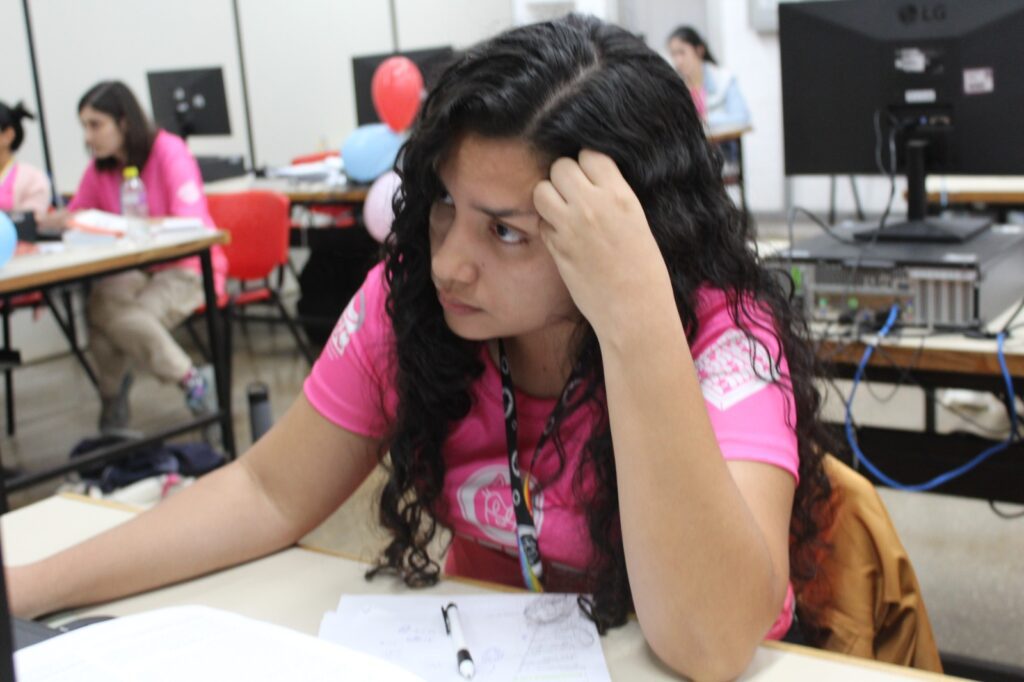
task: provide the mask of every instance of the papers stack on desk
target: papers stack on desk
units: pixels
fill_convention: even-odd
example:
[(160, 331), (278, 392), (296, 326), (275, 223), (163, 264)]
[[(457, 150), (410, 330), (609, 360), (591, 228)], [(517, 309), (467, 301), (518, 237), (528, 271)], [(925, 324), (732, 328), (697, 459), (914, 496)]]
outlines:
[(419, 678), (388, 662), (295, 631), (228, 612), (201, 606), (180, 606), (126, 616), (84, 627), (15, 652), (15, 665), (18, 682), (108, 682), (112, 680), (144, 680), (151, 682), (186, 680), (245, 680), (249, 682), (291, 680), (353, 680), (381, 682), (422, 682)]
[(528, 594), (392, 596), (343, 595), (336, 611), (325, 614), (320, 629), (320, 638), (393, 662), (431, 682), (466, 682), (459, 674), (456, 652), (446, 632), (440, 607), (453, 603), (457, 605), (463, 634), (475, 668), (474, 682), (503, 681), (527, 682), (555, 680), (589, 682), (611, 681), (595, 625), (580, 612), (575, 594)]
[(347, 180), (343, 174), (344, 166), (342, 159), (337, 156), (330, 156), (320, 161), (295, 164), (288, 166), (267, 168), (265, 173), (267, 178), (284, 178), (298, 182), (324, 182), (328, 184), (342, 184)]
[(75, 213), (69, 223), (69, 228), (64, 235), (64, 241), (70, 244), (81, 245), (110, 243), (119, 238), (132, 235), (134, 229), (141, 225), (148, 236), (206, 229), (201, 219), (194, 217), (165, 217), (148, 219), (144, 223), (124, 216), (94, 209), (89, 209)]

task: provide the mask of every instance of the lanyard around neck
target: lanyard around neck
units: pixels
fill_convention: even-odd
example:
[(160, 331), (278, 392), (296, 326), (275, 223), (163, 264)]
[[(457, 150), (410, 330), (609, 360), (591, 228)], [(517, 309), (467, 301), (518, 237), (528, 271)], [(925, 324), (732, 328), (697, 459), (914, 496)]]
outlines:
[[(499, 369), (501, 377), (506, 437), (509, 462), (510, 485), (516, 524), (516, 533), (521, 570), (526, 588), (536, 592), (543, 591), (543, 570), (536, 529), (533, 518), (533, 507), (529, 486), (529, 474), (522, 476), (519, 465), (518, 426), (515, 391), (511, 376), (510, 367), (503, 341), (498, 339)], [(562, 416), (572, 391), (578, 383), (575, 370), (561, 391), (559, 400), (551, 414), (537, 443), (531, 465), (536, 461), (543, 446), (550, 436), (555, 424)]]

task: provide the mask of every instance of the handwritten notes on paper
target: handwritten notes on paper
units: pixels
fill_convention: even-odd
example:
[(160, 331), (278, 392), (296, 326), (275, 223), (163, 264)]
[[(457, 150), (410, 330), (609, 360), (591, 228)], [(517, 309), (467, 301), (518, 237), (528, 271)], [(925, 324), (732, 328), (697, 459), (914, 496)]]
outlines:
[(474, 596), (389, 596), (343, 595), (336, 611), (325, 614), (320, 626), (320, 637), (392, 662), (432, 682), (464, 682), (457, 669), (455, 652), (446, 634), (440, 608), (451, 601), (457, 604), (466, 641), (476, 667), (475, 681), (497, 680), (523, 682), (604, 682), (610, 680), (596, 627), (580, 611), (575, 594), (498, 594)]

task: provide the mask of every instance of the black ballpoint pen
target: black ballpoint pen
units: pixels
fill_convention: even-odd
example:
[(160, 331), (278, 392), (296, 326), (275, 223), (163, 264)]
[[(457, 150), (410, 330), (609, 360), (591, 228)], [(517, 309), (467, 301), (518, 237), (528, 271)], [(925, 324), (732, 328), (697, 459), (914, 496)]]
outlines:
[(473, 678), (475, 671), (475, 666), (464, 638), (464, 634), (462, 629), (457, 604), (450, 603), (446, 606), (442, 606), (441, 609), (446, 631), (456, 651), (458, 670), (461, 676), (467, 679)]

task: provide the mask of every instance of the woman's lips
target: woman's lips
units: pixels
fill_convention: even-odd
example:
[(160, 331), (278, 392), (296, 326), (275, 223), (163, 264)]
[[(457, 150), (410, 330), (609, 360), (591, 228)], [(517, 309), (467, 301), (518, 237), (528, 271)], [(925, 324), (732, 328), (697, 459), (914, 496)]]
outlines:
[(480, 312), (480, 308), (468, 305), (457, 299), (438, 291), (438, 299), (443, 309), (449, 312), (457, 314), (467, 314)]

